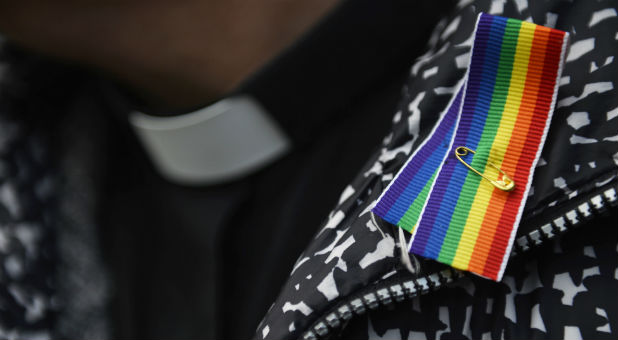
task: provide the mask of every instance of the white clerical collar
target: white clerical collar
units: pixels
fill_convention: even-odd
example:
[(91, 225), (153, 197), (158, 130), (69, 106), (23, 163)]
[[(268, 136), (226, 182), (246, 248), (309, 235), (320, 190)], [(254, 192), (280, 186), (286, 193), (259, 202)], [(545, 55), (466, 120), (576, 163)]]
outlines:
[(277, 159), (290, 149), (290, 141), (279, 126), (257, 102), (248, 96), (236, 96), (221, 100), (211, 105), (196, 111), (177, 116), (166, 117), (154, 116), (135, 111), (130, 114), (129, 120), (157, 169), (167, 180), (184, 185), (203, 185), (216, 184), (236, 179), (256, 171)]

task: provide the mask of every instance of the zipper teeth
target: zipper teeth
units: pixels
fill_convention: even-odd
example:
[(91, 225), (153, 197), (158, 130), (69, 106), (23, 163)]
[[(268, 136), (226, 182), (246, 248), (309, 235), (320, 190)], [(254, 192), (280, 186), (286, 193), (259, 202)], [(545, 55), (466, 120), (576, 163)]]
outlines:
[(395, 302), (400, 302), (442, 287), (442, 286), (453, 282), (464, 274), (459, 271), (449, 268), (436, 273), (414, 279), (407, 279), (400, 283), (395, 283), (379, 288), (373, 290), (338, 305), (335, 309), (319, 320), (307, 331), (303, 334), (302, 339), (309, 340), (314, 340), (326, 337), (332, 330), (336, 329), (356, 315), (362, 315), (368, 310), (373, 310), (377, 308), (381, 305), (387, 306)]
[(580, 204), (574, 209), (572, 209), (537, 228), (529, 233), (518, 238), (514, 242), (512, 256), (525, 252), (532, 248), (537, 247), (547, 240), (550, 240), (572, 228), (590, 220), (597, 215), (608, 211), (608, 206), (613, 207), (618, 207), (618, 186), (615, 185), (605, 190), (599, 194), (594, 195), (587, 200)]
[[(340, 328), (342, 324), (350, 320), (356, 315), (362, 315), (368, 310), (374, 310), (381, 305), (388, 306), (395, 302), (399, 302), (419, 296), (448, 284), (463, 276), (461, 271), (449, 268), (436, 273), (414, 279), (407, 279), (401, 282), (391, 283), (372, 289), (365, 293), (339, 304), (325, 316), (318, 319), (301, 337), (305, 340), (315, 340), (326, 337), (333, 331)], [(573, 227), (577, 226), (599, 214), (606, 212), (608, 207), (618, 207), (618, 186), (614, 185), (600, 193), (591, 197), (586, 201), (549, 222), (520, 237), (515, 240), (511, 257), (520, 254), (540, 245), (544, 242), (552, 239)]]

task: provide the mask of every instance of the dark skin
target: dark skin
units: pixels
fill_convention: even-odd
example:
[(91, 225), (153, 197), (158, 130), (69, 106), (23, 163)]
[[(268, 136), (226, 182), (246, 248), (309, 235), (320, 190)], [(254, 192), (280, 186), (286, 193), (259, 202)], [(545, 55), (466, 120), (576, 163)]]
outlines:
[(106, 0), (10, 1), (0, 0), (0, 34), (25, 47), (47, 55), (90, 67), (105, 73), (129, 87), (150, 104), (159, 108), (180, 108), (194, 106), (219, 98), (235, 88), (247, 77), (289, 45), (335, 5), (336, 0)]

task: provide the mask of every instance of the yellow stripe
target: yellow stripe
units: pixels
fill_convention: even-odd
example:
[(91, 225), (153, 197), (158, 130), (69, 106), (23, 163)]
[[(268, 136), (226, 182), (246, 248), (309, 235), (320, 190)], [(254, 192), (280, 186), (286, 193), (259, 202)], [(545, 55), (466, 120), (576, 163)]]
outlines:
[[(490, 200), (495, 187), (487, 181), (482, 180), (479, 186), (463, 230), (461, 237), (452, 265), (454, 268), (468, 269), (470, 259)], [(516, 76), (511, 78), (504, 110), (497, 133), (491, 148), (488, 160), (500, 168), (515, 124), (525, 84), (526, 77)], [(535, 25), (528, 22), (523, 22), (520, 29), (513, 65), (514, 74), (519, 70), (527, 70), (535, 29)], [(485, 172), (492, 178), (497, 178), (499, 172), (491, 167), (486, 167)]]

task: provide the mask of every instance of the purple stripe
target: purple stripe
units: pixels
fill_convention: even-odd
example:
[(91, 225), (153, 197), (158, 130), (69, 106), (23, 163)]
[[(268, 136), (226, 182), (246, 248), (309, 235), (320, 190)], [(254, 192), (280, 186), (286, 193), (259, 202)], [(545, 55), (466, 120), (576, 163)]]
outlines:
[[(447, 152), (454, 132), (454, 126), (458, 115), (462, 94), (458, 93), (454, 102), (432, 136), (426, 145), (430, 142), (432, 145), (416, 155), (408, 164), (408, 168), (414, 167), (419, 169), (411, 169), (417, 172), (409, 181), (405, 189), (396, 200), (395, 203), (384, 218), (391, 223), (398, 224), (418, 195), (423, 189), (427, 182), (431, 179), (435, 172), (441, 165)], [(431, 148), (435, 148), (432, 153)], [(402, 182), (395, 184), (402, 184)]]
[[(475, 147), (467, 144), (474, 113), (483, 114), (476, 111), (481, 84), (488, 68), (497, 68), (497, 65), (487, 65), (485, 59), (491, 32), (495, 34), (491, 29), (494, 17), (487, 15), (482, 15), (478, 23), (467, 82), (462, 114), (451, 153), (457, 146), (464, 145)], [(433, 204), (427, 204), (425, 210), (417, 228), (416, 234), (410, 250), (414, 253), (425, 255), (428, 241), (435, 228), (445, 232), (448, 225), (434, 225), (440, 213), (442, 204), (456, 167), (460, 162), (451, 157), (444, 165), (439, 174), (429, 199)], [(491, 79), (484, 79), (493, 83), (496, 75)], [(435, 254), (435, 248), (430, 252)]]
[(426, 183), (430, 180), (436, 168), (440, 166), (448, 149), (452, 134), (452, 130), (457, 118), (462, 96), (462, 89), (456, 95), (455, 99), (445, 115), (437, 124), (439, 124), (426, 142), (411, 159), (401, 173), (396, 177), (395, 181), (373, 210), (378, 215), (390, 223), (397, 224), (421, 191)]
[[(471, 69), (468, 79), (468, 84), (475, 83), (480, 84), (476, 107), (465, 107), (461, 115), (461, 120), (470, 120), (471, 126), (464, 145), (471, 148), (476, 149), (485, 130), (485, 126), (496, 89), (497, 74), (502, 54), (502, 42), (507, 24), (507, 18), (494, 17), (490, 29), (488, 45), (485, 51), (485, 58), (481, 72)], [(463, 186), (469, 176), (473, 176), (467, 168), (458, 161), (447, 189), (443, 201), (435, 201), (440, 205), (424, 254), (431, 258), (438, 258), (449, 226), (456, 207), (462, 193)]]

